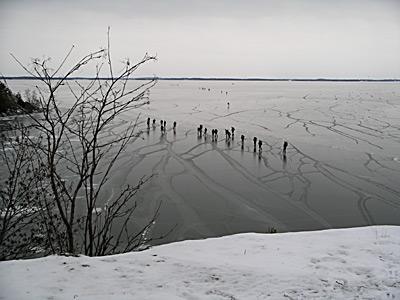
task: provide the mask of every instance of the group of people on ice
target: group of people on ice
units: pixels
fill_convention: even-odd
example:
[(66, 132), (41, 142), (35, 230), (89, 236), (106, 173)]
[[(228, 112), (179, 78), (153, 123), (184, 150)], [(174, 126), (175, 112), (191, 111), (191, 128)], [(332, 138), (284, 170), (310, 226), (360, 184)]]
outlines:
[[(234, 140), (235, 132), (235, 128), (231, 126), (231, 130), (225, 129), (225, 140), (229, 143)], [(201, 123), (197, 129), (197, 134), (198, 138), (202, 138), (203, 134), (206, 140), (208, 136), (208, 131)], [(253, 137), (254, 152), (256, 152), (258, 144), (258, 149), (261, 154), (262, 151), (262, 144), (263, 144), (262, 140), (256, 137)], [(216, 142), (218, 139), (218, 129), (211, 129), (211, 138), (212, 142)], [(165, 134), (167, 124), (165, 120), (160, 120), (161, 132)], [(288, 146), (288, 142), (284, 141), (282, 149), (283, 156), (286, 160), (286, 151)], [(244, 147), (245, 136), (242, 133), (241, 138), (241, 144), (242, 150)], [(175, 134), (176, 132), (177, 123), (175, 120), (173, 123), (173, 130)], [(147, 128), (150, 129), (151, 118), (147, 118)], [(156, 126), (156, 119), (153, 119), (152, 124), (153, 128), (157, 127)]]

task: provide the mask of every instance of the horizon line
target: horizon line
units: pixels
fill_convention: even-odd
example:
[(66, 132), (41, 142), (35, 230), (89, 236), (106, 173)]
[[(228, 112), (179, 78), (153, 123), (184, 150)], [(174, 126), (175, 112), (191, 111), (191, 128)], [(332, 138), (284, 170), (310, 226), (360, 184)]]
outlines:
[[(125, 78), (128, 80), (177, 80), (210, 81), (330, 81), (355, 82), (359, 81), (380, 82), (396, 82), (400, 81), (400, 78), (326, 78), (320, 77), (312, 78), (279, 78), (257, 77), (196, 77), (192, 76), (188, 77), (182, 76), (177, 77), (151, 76), (143, 76), (139, 77), (135, 77)], [(102, 77), (80, 76), (75, 76), (73, 77), (65, 78), (65, 80), (91, 80), (95, 79), (104, 80), (109, 80), (114, 78), (110, 77)], [(0, 79), (13, 80), (38, 80), (38, 78), (33, 76), (1, 76)], [(59, 80), (64, 77), (53, 77), (52, 80)]]

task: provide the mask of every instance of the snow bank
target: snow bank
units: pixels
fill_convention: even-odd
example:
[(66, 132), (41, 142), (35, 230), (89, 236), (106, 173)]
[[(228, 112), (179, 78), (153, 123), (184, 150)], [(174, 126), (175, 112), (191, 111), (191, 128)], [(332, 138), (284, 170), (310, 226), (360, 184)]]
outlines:
[(258, 234), (250, 233), (196, 241), (187, 241), (158, 246), (146, 251), (106, 257), (71, 257), (53, 256), (37, 259), (4, 262), (0, 263), (0, 299), (201, 299), (318, 299), (322, 298), (345, 299), (355, 298), (398, 299), (400, 295), (400, 226), (372, 226), (363, 228), (341, 229), (296, 233), (270, 234)]

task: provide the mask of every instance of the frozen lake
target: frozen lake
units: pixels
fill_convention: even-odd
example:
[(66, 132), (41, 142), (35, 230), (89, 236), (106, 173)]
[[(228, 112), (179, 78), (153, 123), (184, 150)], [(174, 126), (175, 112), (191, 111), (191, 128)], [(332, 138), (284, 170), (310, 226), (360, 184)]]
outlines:
[[(132, 120), (140, 111), (142, 119), (143, 138), (131, 145), (121, 158), (105, 197), (110, 197), (114, 189), (126, 183), (133, 184), (143, 175), (156, 175), (138, 194), (141, 204), (136, 218), (139, 222), (154, 211), (161, 201), (160, 215), (153, 229), (153, 234), (160, 235), (174, 227), (172, 232), (157, 243), (230, 234), (241, 232), (267, 232), (272, 226), (280, 232), (359, 226), (377, 224), (400, 224), (400, 83), (348, 82), (251, 82), (209, 81), (160, 81), (151, 91), (149, 104), (125, 117)], [(211, 142), (211, 135), (198, 137), (196, 129), (201, 124), (210, 130), (217, 127), (219, 134), (218, 142)], [(10, 80), (8, 84), (14, 92), (33, 87), (34, 81)], [(262, 153), (254, 152), (252, 139), (254, 135), (263, 141)], [(234, 141), (226, 142), (224, 129), (236, 128)], [(147, 131), (145, 121), (148, 117), (157, 119), (157, 126)], [(161, 135), (159, 119), (167, 120), (167, 133)], [(281, 154), (283, 140), (289, 141), (286, 158)], [(69, 97), (65, 90), (58, 95), (67, 105)], [(176, 134), (171, 130), (174, 120), (178, 123)], [(240, 140), (242, 133), (246, 137), (243, 149)], [(130, 85), (137, 85), (138, 81), (131, 81)]]

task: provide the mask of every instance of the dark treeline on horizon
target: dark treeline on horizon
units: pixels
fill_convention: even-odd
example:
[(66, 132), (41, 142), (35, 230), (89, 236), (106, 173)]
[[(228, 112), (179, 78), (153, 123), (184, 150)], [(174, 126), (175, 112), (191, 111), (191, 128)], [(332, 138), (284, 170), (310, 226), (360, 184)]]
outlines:
[[(369, 79), (361, 78), (357, 79), (341, 78), (250, 78), (222, 77), (156, 77), (158, 76), (152, 77), (148, 76), (146, 77), (142, 77), (128, 78), (128, 80), (164, 80), (179, 81), (183, 80), (202, 81), (292, 81), (307, 82), (311, 81), (342, 82), (399, 82), (400, 79), (391, 78), (385, 79)], [(34, 80), (38, 78), (30, 76), (2, 76), (1, 79), (12, 80)], [(87, 77), (82, 76), (78, 77), (73, 77), (65, 78), (65, 80), (92, 80), (97, 78), (93, 77)], [(98, 77), (97, 79), (104, 80), (109, 80), (113, 78), (108, 77)], [(62, 77), (53, 77), (52, 80), (58, 80), (62, 79)]]

